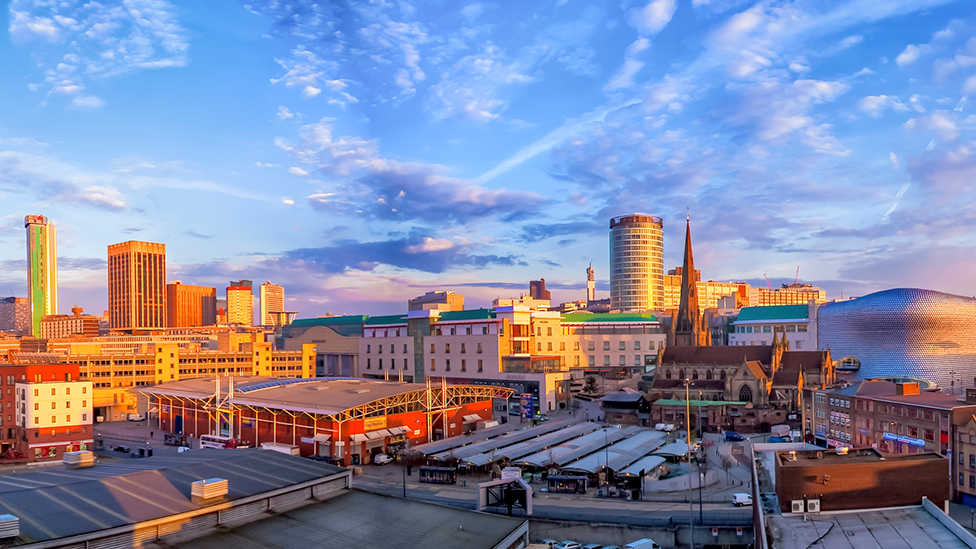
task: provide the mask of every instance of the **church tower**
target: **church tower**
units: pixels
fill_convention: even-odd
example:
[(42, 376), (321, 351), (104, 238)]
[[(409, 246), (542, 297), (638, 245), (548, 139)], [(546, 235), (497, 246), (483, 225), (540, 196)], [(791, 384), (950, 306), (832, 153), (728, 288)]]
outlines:
[(690, 215), (686, 221), (686, 233), (679, 307), (672, 327), (674, 335), (674, 345), (679, 346), (704, 346), (708, 344), (707, 340), (708, 332), (702, 328), (702, 316), (699, 307), (699, 300), (690, 233)]

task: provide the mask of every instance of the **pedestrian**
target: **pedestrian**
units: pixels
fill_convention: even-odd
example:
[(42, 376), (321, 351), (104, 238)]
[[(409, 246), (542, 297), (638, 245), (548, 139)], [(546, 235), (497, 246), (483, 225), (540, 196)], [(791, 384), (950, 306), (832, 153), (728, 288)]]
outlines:
[(153, 438), (153, 431), (150, 431), (150, 438)]

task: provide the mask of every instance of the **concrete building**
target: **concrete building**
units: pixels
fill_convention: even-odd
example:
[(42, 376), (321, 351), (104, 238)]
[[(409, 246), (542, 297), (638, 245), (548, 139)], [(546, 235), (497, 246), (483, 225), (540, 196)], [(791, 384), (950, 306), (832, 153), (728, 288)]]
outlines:
[(636, 213), (632, 215), (616, 217), (610, 220), (610, 280), (611, 310), (626, 312), (632, 311), (641, 312), (650, 310), (664, 311), (663, 220), (658, 217)]
[(551, 301), (551, 292), (546, 289), (545, 279), (541, 278), (540, 280), (529, 280), (529, 296), (533, 299)]
[(40, 330), (40, 322), (45, 315), (55, 315), (59, 313), (58, 302), (57, 241), (57, 227), (48, 222), (46, 217), (38, 215), (27, 215), (24, 220), (27, 233), (27, 253), (28, 299), (30, 306), (31, 328), (30, 333), (36, 336)]
[(210, 401), (218, 386), (213, 378), (188, 380), (142, 388), (139, 392), (150, 397), (151, 405), (160, 409), (157, 426), (161, 431), (180, 433), (192, 437), (208, 434), (226, 435), (253, 447), (265, 442), (274, 442), (297, 446), (303, 456), (314, 455), (327, 456), (335, 463), (354, 465), (370, 463), (372, 456), (409, 444), (414, 445), (462, 434), (464, 423), (492, 418), (492, 397), (507, 397), (512, 391), (497, 387), (467, 385), (430, 388), (415, 384), (344, 379), (286, 379), (244, 378), (219, 378), (219, 406), (215, 410)]
[(749, 306), (792, 305), (800, 305), (807, 304), (811, 299), (819, 304), (826, 303), (826, 292), (821, 289), (810, 284), (797, 283), (783, 284), (780, 288), (760, 287), (754, 287), (749, 290)]
[(448, 311), (459, 311), (464, 310), (464, 296), (451, 291), (428, 291), (424, 295), (408, 300), (408, 311), (434, 309)]
[(254, 301), (253, 296), (252, 281), (248, 280), (241, 280), (239, 281), (231, 281), (226, 290), (227, 306), (227, 322), (233, 324), (239, 324), (243, 326), (253, 326), (253, 311)]
[(592, 261), (586, 271), (586, 293), (586, 302), (595, 301), (595, 273), (592, 267)]
[(179, 280), (166, 285), (167, 297), (167, 319), (166, 326), (171, 328), (184, 327), (210, 326), (216, 324), (217, 320), (216, 293), (216, 288), (181, 284)]
[(734, 330), (728, 334), (728, 346), (770, 345), (774, 338), (786, 337), (792, 350), (814, 350), (818, 349), (817, 338), (817, 315), (819, 304), (811, 300), (805, 305), (786, 305), (743, 307), (732, 324)]
[(285, 311), (285, 299), (284, 288), (281, 286), (267, 281), (260, 286), (260, 311), (261, 325), (270, 326), (274, 325), (273, 314)]
[(71, 309), (72, 315), (47, 315), (42, 319), (40, 329), (40, 337), (47, 339), (69, 338), (73, 336), (94, 337), (101, 335), (101, 326), (103, 318), (98, 316), (83, 314), (83, 309), (76, 306)]
[(30, 304), (27, 298), (13, 297), (8, 297), (4, 298), (0, 298), (0, 332), (21, 335), (31, 335), (31, 313)]
[(135, 241), (128, 241), (108, 246), (108, 290), (110, 327), (116, 330), (145, 330), (166, 327), (166, 253), (164, 244)]
[(35, 378), (17, 382), (15, 386), (16, 401), (15, 409), (19, 411), (19, 423), (27, 443), (22, 445), (21, 452), (33, 461), (62, 459), (64, 453), (87, 449), (93, 444), (92, 383), (88, 381), (44, 380), (40, 373)]
[(314, 345), (316, 355), (314, 371), (316, 376), (356, 376), (359, 371), (359, 341), (363, 335), (363, 329), (369, 316), (364, 315), (344, 315), (295, 320), (290, 324), (281, 328), (281, 337), (276, 338), (277, 348), (285, 350), (296, 350), (307, 344)]
[[(951, 458), (953, 470), (954, 500), (962, 504), (972, 507), (976, 507), (976, 414), (956, 414), (953, 420), (954, 441)], [(966, 388), (966, 403), (976, 403), (976, 388)]]

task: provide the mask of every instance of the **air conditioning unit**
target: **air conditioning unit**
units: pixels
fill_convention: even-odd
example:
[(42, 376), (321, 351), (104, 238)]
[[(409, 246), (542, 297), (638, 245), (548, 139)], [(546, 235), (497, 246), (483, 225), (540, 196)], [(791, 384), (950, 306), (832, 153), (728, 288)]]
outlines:
[(806, 501), (807, 505), (806, 511), (809, 513), (820, 513), (820, 499), (810, 499)]
[(792, 500), (791, 504), (792, 512), (796, 514), (800, 514), (804, 512), (804, 500)]

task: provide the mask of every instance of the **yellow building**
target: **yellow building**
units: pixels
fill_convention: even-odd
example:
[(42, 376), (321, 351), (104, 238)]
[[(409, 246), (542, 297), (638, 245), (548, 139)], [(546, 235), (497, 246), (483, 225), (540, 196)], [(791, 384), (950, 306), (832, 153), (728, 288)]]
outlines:
[(819, 304), (826, 303), (826, 292), (818, 287), (814, 287), (810, 284), (784, 284), (779, 288), (767, 288), (759, 287), (750, 289), (749, 300), (749, 306), (797, 305), (806, 305), (811, 299)]
[(261, 325), (270, 326), (274, 325), (273, 317), (273, 313), (281, 312), (285, 311), (285, 305), (284, 288), (279, 285), (270, 283), (270, 280), (260, 285), (260, 305)]
[(166, 260), (164, 244), (135, 241), (128, 241), (108, 246), (108, 291), (110, 328), (121, 330), (140, 330), (166, 327)]
[[(698, 292), (699, 310), (718, 307), (719, 298), (736, 295), (736, 309), (749, 305), (750, 285), (744, 282), (732, 282), (700, 281), (700, 270), (695, 271)], [(681, 268), (671, 269), (665, 277), (664, 288), (665, 310), (677, 309), (680, 303), (681, 285)]]
[(304, 344), (300, 351), (274, 351), (272, 342), (264, 342), (262, 334), (225, 332), (219, 334), (216, 348), (208, 348), (198, 342), (189, 344), (172, 341), (147, 342), (132, 351), (123, 353), (103, 351), (97, 341), (69, 347), (70, 353), (62, 360), (79, 364), (79, 378), (92, 383), (95, 414), (109, 421), (124, 419), (124, 413), (146, 413), (128, 389), (188, 378), (222, 376), (256, 376), (305, 378), (314, 377), (315, 359), (315, 344)]
[(249, 326), (253, 325), (253, 294), (251, 281), (245, 280), (239, 281), (232, 281), (230, 286), (226, 288), (227, 314), (227, 322)]

